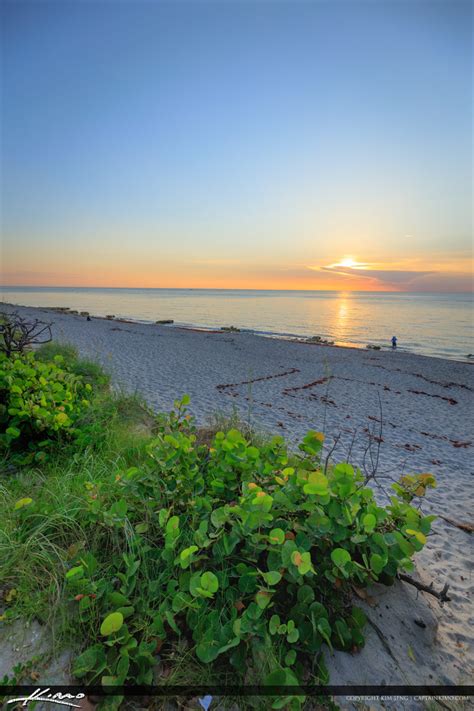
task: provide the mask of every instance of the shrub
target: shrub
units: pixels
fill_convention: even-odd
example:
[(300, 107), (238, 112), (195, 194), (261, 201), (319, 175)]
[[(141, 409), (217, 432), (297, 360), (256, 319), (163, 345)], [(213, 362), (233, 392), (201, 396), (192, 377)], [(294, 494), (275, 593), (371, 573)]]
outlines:
[(89, 398), (92, 388), (90, 384), (84, 383), (80, 377), (62, 367), (64, 360), (59, 354), (50, 362), (42, 362), (35, 357), (34, 352), (23, 354), (14, 354), (9, 358), (0, 353), (0, 447), (17, 451), (28, 450), (32, 456), (36, 449), (36, 460), (44, 459), (44, 450), (63, 433), (74, 433), (74, 422), (89, 404)]
[[(400, 480), (388, 506), (378, 506), (360, 471), (343, 462), (325, 472), (320, 465), (323, 434), (309, 431), (295, 452), (289, 452), (282, 438), (277, 436), (256, 448), (235, 429), (217, 433), (211, 445), (197, 445), (193, 420), (186, 412), (186, 395), (166, 421), (161, 419), (159, 435), (148, 444), (149, 465), (112, 473), (109, 481), (87, 483), (89, 502), (85, 522), (105, 537), (100, 547), (108, 551), (107, 564), (84, 549), (71, 556), (66, 579), (71, 599), (76, 601), (78, 622), (91, 645), (75, 661), (74, 675), (107, 685), (129, 682), (152, 683), (157, 654), (166, 655), (178, 641), (194, 648), (197, 659), (207, 665), (219, 659), (243, 680), (252, 677), (271, 685), (290, 685), (309, 680), (311, 666), (325, 645), (353, 652), (363, 646), (364, 612), (352, 604), (352, 584), (363, 587), (373, 581), (391, 584), (399, 571), (413, 569), (412, 556), (423, 547), (433, 519), (411, 505), (411, 500), (436, 483), (429, 473)], [(275, 707), (286, 705), (286, 699), (279, 699)]]
[(36, 358), (43, 362), (54, 362), (57, 355), (62, 356), (64, 367), (72, 373), (81, 377), (84, 383), (88, 383), (93, 386), (95, 390), (102, 389), (106, 389), (110, 383), (110, 377), (97, 362), (80, 358), (74, 345), (52, 342), (40, 347), (36, 352)]

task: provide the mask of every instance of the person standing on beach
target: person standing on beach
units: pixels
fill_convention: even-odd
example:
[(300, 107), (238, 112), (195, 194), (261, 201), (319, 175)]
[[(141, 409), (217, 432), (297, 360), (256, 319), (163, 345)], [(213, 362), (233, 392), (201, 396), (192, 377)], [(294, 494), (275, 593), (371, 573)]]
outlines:
[(397, 337), (395, 336), (393, 336), (391, 340), (392, 345), (392, 349), (396, 349), (397, 347)]

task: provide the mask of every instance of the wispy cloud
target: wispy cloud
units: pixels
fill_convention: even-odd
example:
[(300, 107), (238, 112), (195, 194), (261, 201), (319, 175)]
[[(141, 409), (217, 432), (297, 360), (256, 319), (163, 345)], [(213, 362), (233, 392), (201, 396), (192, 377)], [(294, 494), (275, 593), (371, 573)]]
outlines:
[(436, 274), (434, 271), (422, 270), (401, 270), (379, 269), (371, 269), (358, 267), (348, 267), (336, 265), (320, 267), (324, 271), (365, 279), (377, 282), (382, 285), (397, 287), (412, 287), (422, 278)]

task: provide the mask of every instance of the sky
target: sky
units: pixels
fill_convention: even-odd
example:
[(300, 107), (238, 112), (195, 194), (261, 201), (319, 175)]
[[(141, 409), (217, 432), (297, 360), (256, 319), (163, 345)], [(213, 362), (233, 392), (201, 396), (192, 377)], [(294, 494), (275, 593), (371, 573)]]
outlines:
[(239, 1), (45, 0), (2, 0), (1, 12), (1, 283), (11, 285), (380, 290), (399, 291), (463, 291), (472, 289), (472, 5), (462, 0)]

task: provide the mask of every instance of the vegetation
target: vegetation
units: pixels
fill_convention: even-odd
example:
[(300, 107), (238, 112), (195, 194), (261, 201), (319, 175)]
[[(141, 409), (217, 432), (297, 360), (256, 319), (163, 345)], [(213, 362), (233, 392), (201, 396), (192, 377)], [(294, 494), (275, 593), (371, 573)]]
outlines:
[[(354, 652), (363, 646), (364, 613), (352, 602), (352, 586), (363, 587), (374, 581), (391, 584), (399, 572), (413, 569), (412, 556), (423, 547), (434, 516), (423, 516), (411, 502), (436, 483), (429, 474), (401, 478), (387, 507), (378, 506), (360, 471), (345, 462), (323, 470), (320, 459), (324, 438), (321, 433), (309, 431), (295, 452), (289, 450), (281, 436), (257, 442), (234, 427), (200, 435), (183, 396), (169, 414), (153, 417), (138, 400), (109, 394), (106, 377), (98, 366), (79, 361), (73, 349), (49, 345), (36, 352), (2, 359), (2, 445), (5, 459), (0, 494), (0, 560), (7, 607), (2, 621), (34, 615), (55, 625), (56, 638), (79, 649), (72, 672), (79, 680), (106, 685), (198, 682), (286, 685), (327, 682), (322, 653), (325, 646)], [(301, 708), (304, 696), (272, 698), (273, 708)], [(19, 450), (28, 456), (19, 465)], [(47, 459), (35, 456), (47, 449)]]
[(0, 351), (0, 451), (7, 452), (21, 463), (44, 461), (53, 445), (70, 438), (91, 443), (92, 438), (87, 438), (86, 413), (91, 404), (90, 398), (94, 385), (96, 392), (109, 384), (109, 378), (96, 363), (77, 359), (75, 352), (70, 346), (58, 347), (48, 342), (36, 355), (32, 352), (22, 353), (14, 351), (9, 358), (6, 353)]
[(16, 312), (8, 314), (0, 311), (0, 352), (9, 357), (14, 353), (24, 353), (29, 347), (46, 343), (52, 340), (51, 324), (43, 322), (38, 319), (30, 321), (22, 317)]

